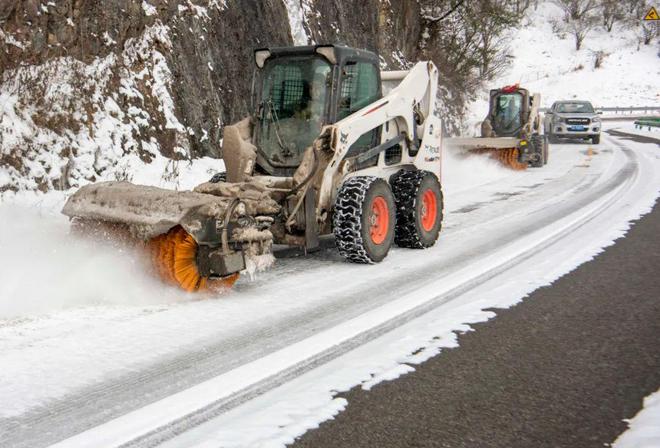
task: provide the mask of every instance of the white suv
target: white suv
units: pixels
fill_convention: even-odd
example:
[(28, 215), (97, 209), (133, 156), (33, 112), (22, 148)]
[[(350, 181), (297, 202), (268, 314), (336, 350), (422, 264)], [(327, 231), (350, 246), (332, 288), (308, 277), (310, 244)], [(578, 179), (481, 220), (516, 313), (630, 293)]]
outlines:
[(552, 106), (550, 110), (545, 113), (544, 122), (544, 133), (548, 136), (548, 140), (552, 143), (556, 143), (559, 138), (571, 138), (590, 139), (594, 144), (598, 144), (600, 140), (601, 122), (599, 115), (594, 109), (591, 103), (587, 101), (557, 101)]

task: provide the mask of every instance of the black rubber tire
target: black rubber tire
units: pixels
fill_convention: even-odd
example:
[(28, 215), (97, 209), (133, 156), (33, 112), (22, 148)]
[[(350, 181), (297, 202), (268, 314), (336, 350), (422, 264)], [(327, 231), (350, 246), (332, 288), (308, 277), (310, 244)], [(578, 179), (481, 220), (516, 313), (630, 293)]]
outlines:
[(550, 134), (547, 134), (548, 138), (548, 142), (551, 144), (557, 144), (558, 142), (558, 140), (556, 136), (555, 137), (552, 133), (548, 133)]
[[(427, 171), (407, 170), (401, 170), (391, 177), (390, 181), (396, 202), (397, 217), (395, 235), (395, 242), (399, 247), (421, 249), (433, 246), (437, 240), (442, 226), (443, 212), (443, 198), (441, 186), (435, 174)], [(428, 232), (422, 225), (423, 205), (423, 196), (427, 190), (431, 190), (435, 195), (437, 206), (436, 220), (432, 228)]]
[(219, 172), (215, 174), (214, 174), (210, 180), (208, 181), (211, 183), (227, 182), (227, 177), (226, 172)]
[(591, 137), (592, 144), (594, 144), (595, 145), (600, 143), (600, 135), (596, 135)]
[[(396, 207), (394, 197), (387, 182), (379, 178), (371, 176), (360, 176), (347, 179), (341, 186), (338, 192), (333, 213), (333, 231), (335, 238), (335, 243), (341, 255), (351, 262), (360, 263), (373, 263), (382, 261), (386, 256), (393, 243), (396, 223)], [(378, 197), (382, 197), (386, 203), (389, 217), (386, 236), (380, 244), (376, 244), (372, 239), (370, 232), (371, 227), (372, 209), (374, 202)]]
[(530, 163), (531, 166), (536, 168), (543, 167), (544, 163), (544, 153), (545, 155), (544, 146), (544, 140), (542, 135), (538, 134), (533, 134), (531, 138), (531, 143), (533, 151), (536, 157)]
[(549, 143), (548, 139), (544, 134), (543, 136), (543, 148), (544, 160), (544, 164), (545, 166), (548, 162), (549, 158)]

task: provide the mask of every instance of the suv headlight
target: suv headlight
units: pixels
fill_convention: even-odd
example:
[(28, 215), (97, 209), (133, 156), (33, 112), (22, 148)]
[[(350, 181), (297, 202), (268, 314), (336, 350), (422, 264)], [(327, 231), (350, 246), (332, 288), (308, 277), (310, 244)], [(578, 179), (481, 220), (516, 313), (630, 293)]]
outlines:
[(556, 115), (554, 115), (552, 120), (554, 123), (558, 123), (562, 122), (562, 118), (560, 116)]
[(595, 117), (593, 117), (592, 120), (593, 123), (597, 123), (601, 122), (601, 118), (597, 116)]

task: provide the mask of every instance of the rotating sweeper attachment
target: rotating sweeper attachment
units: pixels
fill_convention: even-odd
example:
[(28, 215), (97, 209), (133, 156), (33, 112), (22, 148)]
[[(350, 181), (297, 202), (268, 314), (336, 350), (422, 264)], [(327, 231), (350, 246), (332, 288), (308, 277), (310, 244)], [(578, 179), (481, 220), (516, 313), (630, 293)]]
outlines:
[(188, 191), (180, 192), (153, 187), (136, 185), (126, 182), (102, 182), (83, 187), (70, 197), (63, 210), (64, 215), (71, 216), (74, 229), (88, 236), (115, 240), (143, 247), (151, 259), (155, 272), (165, 281), (189, 291), (230, 288), (238, 277), (240, 271), (259, 268), (271, 258), (272, 235), (268, 230), (270, 216), (279, 210), (279, 206), (262, 192), (247, 185), (236, 185), (232, 192), (208, 190), (206, 184), (202, 184), (193, 192)]
[(447, 145), (460, 151), (479, 154), (487, 154), (504, 165), (515, 170), (524, 170), (530, 165), (534, 167), (541, 167), (547, 163), (548, 155), (548, 143), (545, 135), (540, 135), (540, 119), (539, 112), (541, 97), (538, 93), (531, 95), (527, 89), (522, 88), (516, 85), (490, 90), (489, 113), (481, 125), (481, 137), (471, 138), (451, 138), (446, 140)]
[(440, 182), (441, 162), (441, 123), (435, 108), (438, 70), (431, 62), (418, 62), (410, 71), (380, 72), (378, 55), (367, 51), (332, 45), (260, 49), (256, 51), (252, 115), (224, 129), (223, 156), (226, 170), (191, 191), (179, 192), (121, 182), (105, 182), (83, 187), (70, 198), (63, 210), (76, 226), (101, 235), (112, 233), (143, 246), (149, 253), (156, 271), (164, 280), (189, 291), (230, 287), (241, 272), (263, 269), (273, 263), (272, 243), (301, 247), (308, 251), (318, 248), (321, 235), (334, 235), (338, 251), (348, 260), (360, 263), (376, 263), (386, 256), (392, 244), (416, 249), (433, 246), (441, 229), (443, 200)]

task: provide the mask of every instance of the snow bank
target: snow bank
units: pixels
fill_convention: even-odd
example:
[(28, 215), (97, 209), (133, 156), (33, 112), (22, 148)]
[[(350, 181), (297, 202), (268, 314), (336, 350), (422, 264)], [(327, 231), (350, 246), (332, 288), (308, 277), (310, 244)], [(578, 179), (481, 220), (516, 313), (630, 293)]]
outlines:
[(633, 418), (627, 421), (629, 424), (629, 429), (619, 436), (613, 444), (613, 448), (655, 448), (660, 447), (660, 389), (644, 399), (643, 409), (636, 414)]

